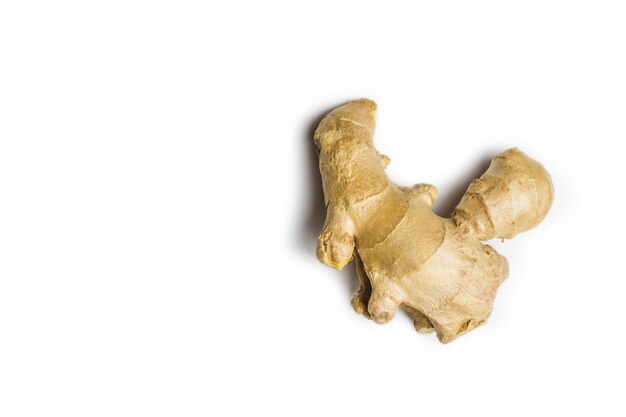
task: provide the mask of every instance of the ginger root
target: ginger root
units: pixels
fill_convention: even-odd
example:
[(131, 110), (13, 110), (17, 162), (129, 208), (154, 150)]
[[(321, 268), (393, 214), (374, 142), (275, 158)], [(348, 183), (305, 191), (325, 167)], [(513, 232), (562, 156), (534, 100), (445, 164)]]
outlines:
[(327, 212), (325, 224), (317, 242), (317, 255), (320, 261), (339, 270), (354, 258), (361, 286), (351, 301), (355, 311), (379, 323), (389, 322), (400, 306), (409, 314), (418, 332), (436, 331), (439, 341), (446, 343), (484, 323), (490, 314), (497, 289), (508, 275), (508, 262), (490, 246), (480, 242), (496, 237), (508, 239), (537, 225), (545, 217), (552, 203), (553, 189), (549, 174), (541, 165), (515, 148), (495, 155), (487, 172), (472, 183), (450, 218), (442, 218), (431, 211), (437, 195), (437, 188), (428, 184), (418, 184), (412, 187), (399, 187), (390, 182), (385, 172), (389, 158), (378, 153), (372, 144), (377, 106), (372, 100), (360, 99), (337, 108), (329, 113), (320, 123), (314, 136), (319, 152), (319, 162)]

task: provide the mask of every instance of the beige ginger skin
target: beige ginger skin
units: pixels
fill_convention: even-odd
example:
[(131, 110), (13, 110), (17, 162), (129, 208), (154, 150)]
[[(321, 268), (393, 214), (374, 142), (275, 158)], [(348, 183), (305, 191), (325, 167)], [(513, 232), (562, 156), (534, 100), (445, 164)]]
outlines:
[(432, 212), (438, 189), (428, 184), (418, 184), (412, 187), (399, 187), (390, 182), (384, 170), (390, 159), (378, 153), (373, 145), (377, 104), (370, 100), (359, 99), (337, 108), (329, 113), (320, 123), (315, 133), (327, 213), (325, 224), (317, 242), (317, 255), (320, 261), (339, 270), (354, 258), (361, 286), (351, 302), (357, 312), (379, 323), (389, 322), (400, 306), (412, 317), (416, 330), (420, 332), (436, 331), (439, 341), (446, 343), (484, 323), (490, 314), (497, 289), (508, 274), (508, 262), (491, 247), (480, 242), (496, 237), (510, 238), (537, 225), (545, 217), (552, 203), (553, 190), (550, 176), (540, 164), (514, 148), (495, 156), (488, 170), (478, 179), (473, 181), (450, 218), (443, 218)]

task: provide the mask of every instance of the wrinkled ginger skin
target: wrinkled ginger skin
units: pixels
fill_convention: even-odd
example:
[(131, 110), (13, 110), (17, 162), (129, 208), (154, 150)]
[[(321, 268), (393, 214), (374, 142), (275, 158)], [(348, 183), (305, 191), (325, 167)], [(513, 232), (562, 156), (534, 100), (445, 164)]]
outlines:
[(412, 317), (416, 329), (420, 332), (436, 331), (439, 341), (446, 343), (485, 322), (491, 312), (496, 291), (508, 274), (508, 262), (491, 247), (480, 242), (494, 237), (509, 238), (538, 224), (545, 216), (551, 205), (553, 190), (549, 175), (541, 165), (515, 148), (495, 156), (487, 172), (472, 183), (450, 220), (431, 212), (438, 190), (430, 184), (418, 184), (412, 187), (400, 187), (390, 182), (385, 171), (389, 158), (378, 153), (373, 145), (377, 104), (367, 99), (359, 99), (332, 110), (321, 122), (314, 137), (319, 153), (319, 162), (327, 211), (326, 221), (317, 243), (317, 255), (320, 261), (339, 270), (354, 258), (361, 286), (352, 300), (352, 305), (357, 312), (379, 323), (390, 321), (400, 306)]

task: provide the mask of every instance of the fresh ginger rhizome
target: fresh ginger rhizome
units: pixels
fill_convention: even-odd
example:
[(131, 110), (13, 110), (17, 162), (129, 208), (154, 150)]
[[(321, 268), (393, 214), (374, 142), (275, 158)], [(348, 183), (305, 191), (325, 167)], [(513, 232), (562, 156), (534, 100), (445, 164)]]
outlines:
[(515, 148), (496, 155), (485, 173), (471, 184), (450, 218), (443, 218), (432, 212), (438, 189), (428, 184), (418, 184), (412, 187), (399, 187), (390, 182), (385, 172), (389, 158), (378, 153), (373, 145), (376, 105), (372, 100), (363, 99), (353, 101), (330, 112), (320, 123), (314, 138), (319, 151), (319, 162), (327, 211), (326, 222), (317, 242), (317, 255), (321, 262), (339, 270), (354, 258), (361, 285), (351, 303), (357, 312), (379, 323), (384, 323), (392, 319), (397, 309), (401, 306), (412, 318), (418, 332), (435, 331), (440, 341), (446, 343), (485, 322), (490, 314), (497, 289), (509, 273), (507, 261), (490, 246), (481, 242), (495, 237), (508, 239), (535, 226), (543, 220), (552, 203), (553, 189), (549, 174), (540, 164)]

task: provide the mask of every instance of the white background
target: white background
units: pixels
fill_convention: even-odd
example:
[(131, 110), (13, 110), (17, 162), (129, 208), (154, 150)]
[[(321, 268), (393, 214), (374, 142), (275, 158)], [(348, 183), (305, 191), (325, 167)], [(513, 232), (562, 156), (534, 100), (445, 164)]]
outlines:
[[(626, 139), (626, 15), (623, 2), (588, 1), (464, 2), (211, 2), (161, 1), (53, 2), (7, 1), (0, 4), (0, 416), (15, 416), (452, 415), (473, 416), (580, 415), (624, 416), (625, 339), (624, 332), (624, 143)], [(311, 131), (325, 111), (359, 96), (374, 99), (379, 104), (376, 146), (393, 160), (387, 172), (400, 185), (430, 181), (441, 189), (436, 211), (446, 215), (493, 154), (515, 145), (543, 163), (552, 174), (556, 191), (553, 209), (540, 227), (495, 247), (510, 260), (511, 274), (499, 292), (490, 322), (446, 346), (431, 335), (418, 335), (402, 312), (389, 325), (379, 326), (354, 313), (349, 302), (356, 285), (352, 264), (339, 273), (317, 262), (314, 246), (325, 215)]]

